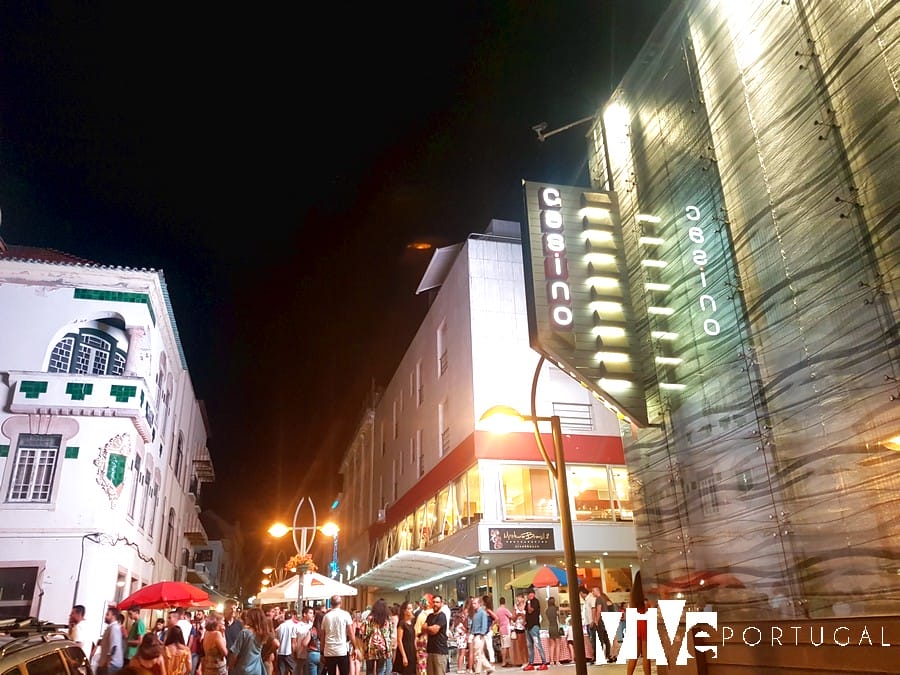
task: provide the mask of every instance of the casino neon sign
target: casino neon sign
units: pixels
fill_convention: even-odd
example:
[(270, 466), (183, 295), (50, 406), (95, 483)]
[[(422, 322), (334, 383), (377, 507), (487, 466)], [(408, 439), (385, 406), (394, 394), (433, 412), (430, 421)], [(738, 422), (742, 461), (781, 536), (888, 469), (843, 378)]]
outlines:
[(551, 323), (559, 330), (572, 330), (574, 317), (571, 305), (571, 291), (569, 280), (567, 253), (564, 232), (564, 219), (562, 213), (562, 200), (558, 188), (545, 187), (537, 191), (540, 211), (540, 223), (549, 315)]

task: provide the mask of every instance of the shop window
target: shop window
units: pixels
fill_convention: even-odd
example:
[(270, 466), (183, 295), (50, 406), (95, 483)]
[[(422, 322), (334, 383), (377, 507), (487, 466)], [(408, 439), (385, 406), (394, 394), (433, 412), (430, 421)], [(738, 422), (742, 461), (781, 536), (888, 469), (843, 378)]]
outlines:
[(572, 496), (576, 520), (589, 521), (604, 520), (631, 521), (633, 517), (627, 471), (624, 467), (588, 466), (569, 466), (568, 471), (569, 490)]
[(545, 468), (526, 465), (507, 465), (502, 468), (501, 475), (504, 505), (504, 517), (508, 520), (552, 520), (557, 517), (556, 504), (549, 471)]

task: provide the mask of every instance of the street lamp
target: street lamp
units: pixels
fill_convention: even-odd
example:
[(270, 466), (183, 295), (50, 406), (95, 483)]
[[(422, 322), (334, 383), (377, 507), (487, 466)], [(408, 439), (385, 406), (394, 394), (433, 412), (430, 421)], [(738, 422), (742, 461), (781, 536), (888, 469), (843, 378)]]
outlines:
[[(482, 421), (491, 420), (493, 426), (497, 432), (510, 431), (510, 421), (524, 421), (533, 423), (538, 448), (556, 482), (558, 507), (563, 542), (572, 625), (575, 671), (576, 675), (587, 675), (587, 667), (581, 610), (580, 606), (576, 609), (576, 598), (580, 598), (578, 588), (577, 567), (565, 464), (560, 417), (556, 415), (539, 417), (536, 413), (536, 392), (538, 377), (545, 359), (541, 356), (536, 367), (531, 390), (531, 415), (524, 415), (509, 406), (499, 405), (491, 407), (481, 417)], [(554, 454), (553, 460), (548, 454), (538, 426), (539, 422), (549, 422), (551, 426)]]
[(330, 566), (330, 578), (337, 578), (338, 574), (338, 537), (340, 530), (339, 526), (335, 522), (329, 521), (320, 528), (321, 532), (325, 535), (333, 538), (332, 555)]
[[(290, 531), (292, 534), (293, 540), (297, 553), (301, 555), (307, 554), (315, 538), (316, 526), (316, 513), (312, 498), (303, 497), (299, 501), (296, 507), (291, 528), (279, 522), (272, 525), (268, 530), (269, 534), (277, 538), (282, 537)], [(308, 503), (311, 513), (312, 525), (298, 527), (297, 522), (302, 508), (305, 503)], [(301, 533), (300, 541), (298, 543), (297, 532)]]

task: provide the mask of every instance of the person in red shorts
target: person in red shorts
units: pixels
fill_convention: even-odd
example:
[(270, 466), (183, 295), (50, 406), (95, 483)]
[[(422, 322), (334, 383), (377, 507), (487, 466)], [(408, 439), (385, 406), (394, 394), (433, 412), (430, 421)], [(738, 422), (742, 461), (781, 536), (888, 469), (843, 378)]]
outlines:
[[(648, 634), (647, 619), (637, 621), (636, 632), (636, 654), (641, 659), (643, 671), (645, 675), (651, 675), (650, 663), (647, 657), (647, 644)], [(639, 614), (645, 615), (647, 611), (647, 605), (646, 601), (641, 600), (633, 604)], [(633, 674), (637, 664), (637, 659), (627, 659), (627, 675)]]

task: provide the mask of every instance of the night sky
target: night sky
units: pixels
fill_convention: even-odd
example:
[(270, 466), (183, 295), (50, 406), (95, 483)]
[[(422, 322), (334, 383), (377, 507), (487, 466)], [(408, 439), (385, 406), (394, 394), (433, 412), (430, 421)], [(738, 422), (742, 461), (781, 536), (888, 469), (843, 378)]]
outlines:
[(484, 230), (492, 218), (522, 221), (522, 179), (587, 185), (585, 124), (540, 142), (531, 127), (546, 120), (548, 132), (593, 114), (619, 80), (665, 8), (668, 0), (571, 1), (313, 5), (283, 13), (263, 5), (101, 3), (99, 7), (68, 3), (7, 3), (0, 19), (0, 234), (8, 243), (56, 248), (101, 264), (161, 269), (166, 277), (195, 392), (207, 405), (217, 482), (206, 491), (204, 506), (244, 525), (251, 539), (275, 518), (289, 521), (299, 495), (313, 494), (321, 511), (337, 490), (336, 471), (373, 381), (386, 385), (427, 309), (425, 297), (414, 293), (431, 253), (414, 252), (405, 246), (416, 239), (443, 246)]

